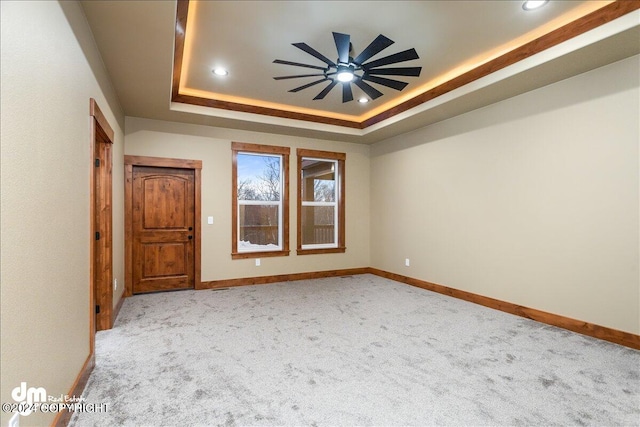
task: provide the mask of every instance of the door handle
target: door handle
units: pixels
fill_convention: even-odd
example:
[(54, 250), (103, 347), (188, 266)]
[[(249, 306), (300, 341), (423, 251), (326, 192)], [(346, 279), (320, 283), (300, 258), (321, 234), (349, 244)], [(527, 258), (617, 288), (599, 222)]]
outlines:
[(191, 235), (189, 235), (188, 238), (190, 240), (194, 237)]
[(193, 229), (193, 227), (188, 227), (188, 231), (192, 231)]

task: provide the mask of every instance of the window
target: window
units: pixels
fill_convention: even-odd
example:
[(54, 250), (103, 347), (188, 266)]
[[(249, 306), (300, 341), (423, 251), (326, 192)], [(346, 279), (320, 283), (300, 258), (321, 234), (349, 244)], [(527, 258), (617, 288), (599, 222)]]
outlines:
[(289, 148), (232, 142), (233, 160), (232, 169), (233, 203), (232, 257), (234, 259), (274, 256), (287, 256), (289, 252), (289, 237), (288, 233), (289, 209), (288, 195), (289, 189), (288, 177), (289, 173)]
[(345, 192), (345, 154), (312, 150), (297, 149), (298, 172), (297, 225), (297, 254), (309, 254), (345, 252), (345, 210), (344, 206)]

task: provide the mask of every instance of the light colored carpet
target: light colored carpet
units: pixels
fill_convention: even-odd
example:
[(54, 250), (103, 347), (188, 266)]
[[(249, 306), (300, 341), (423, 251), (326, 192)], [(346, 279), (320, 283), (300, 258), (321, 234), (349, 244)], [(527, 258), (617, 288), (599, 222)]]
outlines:
[(428, 425), (640, 425), (640, 352), (374, 276), (356, 276), (233, 288), (221, 291), (186, 291), (135, 296), (126, 300), (114, 329), (96, 334), (96, 365), (84, 394), (89, 403), (108, 403), (108, 413), (75, 413), (70, 426), (297, 425), (301, 426)]

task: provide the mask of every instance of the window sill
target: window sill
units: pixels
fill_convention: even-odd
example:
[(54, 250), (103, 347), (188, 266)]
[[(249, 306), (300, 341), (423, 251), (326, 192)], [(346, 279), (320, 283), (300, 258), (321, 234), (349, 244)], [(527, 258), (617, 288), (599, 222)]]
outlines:
[(283, 250), (279, 251), (268, 251), (246, 252), (235, 252), (231, 254), (232, 259), (242, 259), (261, 258), (283, 256), (289, 256), (290, 252), (289, 250)]
[(345, 253), (346, 251), (346, 247), (338, 247), (337, 248), (333, 248), (311, 249), (306, 249), (298, 248), (297, 251), (297, 255), (305, 255), (318, 254), (341, 253)]

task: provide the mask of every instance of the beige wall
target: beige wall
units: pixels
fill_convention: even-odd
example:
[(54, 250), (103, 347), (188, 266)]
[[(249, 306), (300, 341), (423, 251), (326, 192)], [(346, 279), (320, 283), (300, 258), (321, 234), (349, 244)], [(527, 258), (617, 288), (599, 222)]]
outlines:
[[(636, 56), (470, 113), (374, 145), (371, 152), (372, 266), (412, 277), (637, 334), (640, 330), (639, 237), (639, 159), (640, 123), (639, 60)], [(405, 258), (410, 258), (410, 267), (404, 267)]]
[[(311, 139), (166, 122), (126, 117), (125, 154), (132, 155), (202, 160), (202, 272), (201, 277), (203, 281), (305, 272), (364, 267), (369, 266), (369, 146)], [(255, 267), (255, 259), (231, 260), (231, 157), (231, 141), (291, 147), (290, 166), (290, 256), (262, 258), (260, 267)], [(305, 148), (346, 153), (346, 253), (296, 256), (296, 218), (295, 197), (297, 193), (295, 148)], [(214, 225), (207, 225), (207, 216), (214, 216)]]
[[(0, 5), (1, 25), (1, 201), (1, 352), (2, 402), (13, 402), (9, 392), (23, 381), (29, 386), (44, 387), (49, 395), (68, 394), (89, 353), (89, 250), (90, 244), (89, 203), (89, 177), (91, 164), (89, 98), (95, 98), (115, 131), (114, 160), (114, 273), (121, 283), (123, 276), (122, 176), (123, 136), (122, 124), (124, 120), (101, 63), (82, 10), (77, 3), (2, 1)], [(47, 425), (54, 419), (52, 414), (35, 413), (20, 419), (20, 426)], [(2, 412), (0, 423), (6, 425), (11, 414)]]

